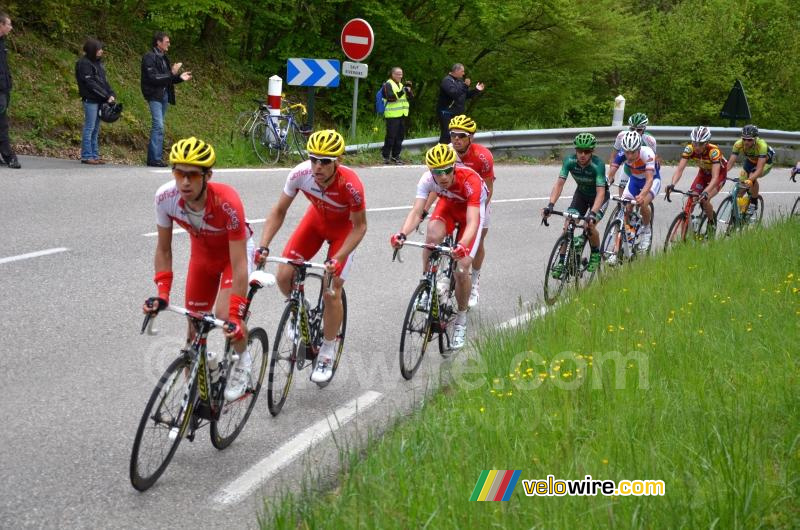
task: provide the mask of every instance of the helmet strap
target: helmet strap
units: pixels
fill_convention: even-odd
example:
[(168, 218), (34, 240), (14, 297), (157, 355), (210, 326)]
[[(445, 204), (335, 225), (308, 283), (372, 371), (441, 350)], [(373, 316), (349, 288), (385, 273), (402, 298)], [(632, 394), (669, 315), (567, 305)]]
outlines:
[(200, 202), (201, 198), (203, 198), (206, 192), (207, 188), (208, 176), (207, 177), (208, 172), (204, 170), (203, 175), (203, 184), (200, 191), (197, 196), (192, 202)]

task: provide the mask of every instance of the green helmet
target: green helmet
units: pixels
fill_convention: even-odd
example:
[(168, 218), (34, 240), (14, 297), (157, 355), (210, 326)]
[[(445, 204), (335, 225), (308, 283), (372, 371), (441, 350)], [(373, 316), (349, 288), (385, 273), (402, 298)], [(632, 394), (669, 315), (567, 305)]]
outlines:
[(636, 128), (645, 128), (648, 124), (648, 118), (646, 114), (642, 113), (634, 113), (629, 117), (628, 122), (628, 126)]
[(575, 147), (579, 149), (595, 149), (597, 141), (594, 135), (588, 132), (584, 132), (580, 133), (575, 137), (574, 142)]

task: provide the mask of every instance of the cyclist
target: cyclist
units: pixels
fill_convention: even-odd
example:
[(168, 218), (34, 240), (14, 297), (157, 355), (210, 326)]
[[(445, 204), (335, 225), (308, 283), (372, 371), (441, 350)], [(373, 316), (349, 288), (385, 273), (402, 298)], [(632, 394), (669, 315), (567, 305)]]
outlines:
[(476, 123), (466, 115), (458, 115), (449, 120), (449, 131), (451, 142), (457, 156), (457, 164), (461, 164), (471, 168), (479, 174), (487, 188), (488, 192), (483, 223), (483, 227), (477, 252), (473, 261), (471, 277), (472, 286), (468, 306), (473, 307), (477, 305), (479, 297), (479, 286), (480, 272), (485, 256), (485, 239), (488, 232), (491, 210), (490, 201), (493, 194), (493, 185), (495, 180), (493, 155), (489, 149), (480, 144), (474, 143), (472, 139), (477, 129)]
[[(246, 221), (243, 206), (238, 193), (226, 184), (210, 182), (216, 154), (212, 146), (194, 137), (177, 141), (172, 147), (169, 157), (174, 179), (159, 188), (155, 196), (155, 205), (158, 236), (154, 262), (158, 296), (146, 300), (143, 311), (155, 313), (168, 306), (173, 277), (172, 264), (172, 237), (173, 223), (177, 223), (190, 234), (191, 250), (186, 283), (185, 302), (187, 308), (201, 312), (210, 312), (216, 299), (215, 315), (228, 314), (228, 321), (234, 324), (234, 330), (224, 330), (239, 358), (233, 369), (224, 394), (227, 401), (234, 401), (243, 395), (250, 377), (252, 361), (246, 342), (247, 331), (243, 323), (249, 268), (253, 254), (252, 230)], [(194, 339), (194, 330), (190, 324), (187, 343)]]
[[(651, 230), (651, 211), (649, 206), (652, 201), (659, 193), (661, 186), (659, 167), (656, 161), (656, 155), (650, 147), (642, 145), (642, 137), (637, 131), (629, 131), (622, 137), (620, 153), (613, 160), (610, 170), (612, 174), (624, 162), (626, 172), (630, 174), (630, 178), (623, 193), (623, 198), (632, 199), (639, 205), (642, 219), (641, 238), (639, 245), (639, 250), (646, 251), (650, 246), (652, 237)], [(633, 205), (629, 204), (626, 209), (626, 219), (632, 209)]]
[[(542, 211), (543, 218), (547, 218), (551, 213), (554, 205), (560, 196), (570, 174), (578, 186), (568, 210), (581, 215), (588, 213), (586, 220), (591, 251), (590, 260), (586, 270), (593, 273), (597, 270), (601, 260), (600, 247), (600, 236), (596, 226), (603, 217), (609, 201), (608, 185), (605, 175), (605, 163), (593, 153), (597, 143), (595, 136), (588, 132), (578, 133), (574, 140), (575, 154), (565, 158), (557, 180), (552, 189), (548, 205)], [(554, 279), (559, 279), (563, 273), (566, 249), (562, 247), (558, 263), (553, 268), (551, 273)], [(565, 220), (564, 233), (569, 221)]]
[(727, 173), (727, 162), (718, 146), (709, 142), (711, 135), (710, 128), (703, 126), (692, 128), (690, 135), (690, 143), (685, 146), (680, 162), (673, 175), (671, 183), (666, 188), (667, 192), (671, 192), (680, 180), (689, 160), (697, 160), (698, 172), (692, 184), (690, 190), (700, 194), (699, 200), (708, 220), (708, 233), (714, 233), (716, 222), (714, 210), (710, 199), (714, 197), (722, 187)]
[[(311, 380), (317, 383), (329, 382), (332, 376), (336, 337), (343, 319), (342, 289), (353, 262), (353, 252), (365, 235), (367, 228), (365, 200), (363, 185), (355, 171), (341, 164), (340, 156), (346, 151), (343, 136), (334, 130), (321, 130), (310, 135), (307, 144), (309, 159), (296, 166), (289, 174), (280, 197), (267, 216), (259, 247), (256, 251), (256, 264), (262, 263), (270, 253), (269, 245), (283, 224), (288, 210), (300, 190), (311, 204), (284, 248), (282, 257), (305, 261), (310, 260), (327, 240), (329, 245), (325, 263), (332, 280), (333, 292), (324, 289), (323, 342)], [(290, 294), (294, 270), (290, 265), (280, 264), (277, 273), (277, 283), (285, 297)]]
[(758, 180), (768, 174), (772, 167), (775, 152), (763, 139), (759, 138), (759, 132), (757, 126), (751, 124), (743, 127), (741, 134), (741, 139), (734, 143), (726, 168), (729, 174), (739, 155), (743, 154), (745, 158), (740, 178), (748, 186), (751, 199), (748, 207), (747, 214), (752, 217), (757, 211), (759, 188)]
[[(652, 149), (653, 153), (657, 153), (657, 143), (652, 134), (645, 131), (650, 121), (645, 113), (634, 113), (628, 118), (629, 131), (637, 131), (642, 137), (643, 143)], [(614, 159), (621, 154), (621, 148), (622, 139), (628, 131), (623, 130), (616, 137), (609, 160), (609, 173), (608, 177), (609, 185), (614, 183), (617, 168), (613, 167)], [(618, 195), (621, 196), (628, 182), (629, 173), (626, 171), (620, 178), (618, 186)]]
[[(452, 348), (461, 349), (466, 341), (468, 301), (471, 290), (471, 279), (470, 268), (478, 249), (488, 191), (479, 174), (467, 166), (456, 165), (457, 154), (451, 145), (437, 144), (426, 152), (425, 161), (428, 169), (418, 182), (416, 196), (413, 206), (399, 232), (391, 236), (390, 243), (394, 248), (401, 248), (409, 232), (417, 226), (429, 194), (434, 191), (439, 198), (428, 222), (425, 241), (430, 244), (439, 244), (459, 223), (459, 240), (451, 256), (459, 262), (455, 272), (455, 294), (458, 305)], [(430, 253), (423, 251), (423, 274)]]

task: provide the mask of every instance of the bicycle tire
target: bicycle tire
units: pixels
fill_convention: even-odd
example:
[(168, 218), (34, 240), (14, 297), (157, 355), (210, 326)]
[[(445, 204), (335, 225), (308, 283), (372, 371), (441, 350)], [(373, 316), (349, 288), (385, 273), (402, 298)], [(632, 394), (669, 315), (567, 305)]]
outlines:
[[(439, 296), (439, 325), (438, 344), (440, 355), (447, 357), (453, 351), (452, 342), (455, 329), (455, 323), (458, 311), (458, 303), (455, 296), (455, 283), (454, 270), (456, 261), (446, 256), (442, 259), (450, 259), (444, 274), (449, 280), (449, 285), (444, 297)], [(456, 238), (452, 236), (443, 243), (447, 246), (453, 246)]]
[(721, 237), (729, 235), (733, 229), (736, 222), (736, 215), (733, 210), (733, 201), (731, 196), (727, 196), (720, 204), (716, 212), (717, 224), (717, 236)]
[(575, 276), (575, 283), (577, 288), (583, 288), (589, 285), (593, 280), (598, 272), (599, 268), (594, 272), (589, 272), (588, 267), (591, 257), (591, 246), (588, 240), (588, 234), (584, 234), (583, 241), (580, 252), (573, 252), (572, 255), (575, 262), (575, 270), (577, 273)]
[(306, 141), (305, 137), (300, 130), (298, 124), (292, 120), (292, 125), (289, 134), (290, 138), (287, 138), (288, 146), (288, 151), (302, 161), (307, 160)]
[[(620, 239), (624, 236), (621, 219), (617, 219), (608, 226), (606, 234), (601, 245), (601, 250), (603, 259), (607, 264), (610, 261), (615, 262), (615, 265), (619, 265), (623, 263), (624, 257), (624, 251), (623, 247), (626, 243), (620, 240), (620, 245), (616, 252), (614, 252), (615, 241), (619, 235)], [(609, 259), (611, 255), (615, 256), (614, 260)]]
[(266, 121), (270, 118), (266, 118), (257, 122), (253, 128), (251, 133), (251, 137), (253, 148), (256, 154), (261, 161), (266, 164), (274, 164), (278, 162), (281, 153), (280, 144), (280, 140), (277, 135), (275, 127)]
[(568, 269), (566, 260), (565, 258), (564, 267), (560, 278), (553, 278), (551, 272), (553, 267), (559, 260), (561, 246), (566, 245), (566, 252), (572, 254), (569, 247), (570, 243), (565, 235), (561, 235), (557, 240), (550, 255), (545, 272), (544, 285), (544, 294), (545, 302), (549, 305), (553, 305), (560, 295), (569, 279)]
[[(336, 336), (336, 349), (331, 377), (328, 381), (321, 383), (315, 383), (321, 388), (327, 386), (334, 378), (342, 356), (347, 324), (347, 301), (345, 289), (342, 287), (341, 291), (342, 309), (342, 322)], [(316, 278), (320, 283), (320, 287), (316, 305), (313, 311), (319, 314), (324, 314), (324, 284), (322, 276), (317, 273), (308, 273), (306, 278)], [(319, 329), (312, 330), (312, 336), (323, 338), (324, 321), (320, 320)]]
[[(295, 335), (295, 341), (290, 341), (286, 331), (286, 326), (296, 322), (299, 314), (299, 303), (295, 300), (288, 300), (277, 329), (270, 358), (267, 391), (268, 408), (272, 416), (277, 416), (285, 403), (292, 382), (297, 354), (297, 346), (301, 339)], [(283, 375), (283, 379), (277, 378)]]
[(790, 216), (790, 217), (799, 216), (800, 216), (800, 197), (798, 197), (795, 202), (791, 211)]
[(230, 140), (232, 143), (240, 139), (247, 139), (250, 135), (255, 120), (257, 116), (257, 111), (242, 111), (237, 116), (234, 127), (231, 131)]
[[(400, 342), (399, 357), (400, 372), (404, 379), (411, 380), (419, 367), (432, 337), (432, 322), (430, 308), (432, 301), (433, 292), (427, 281), (422, 281), (417, 285), (409, 302), (403, 323)], [(419, 300), (426, 291), (428, 295), (428, 308), (424, 310), (419, 310)], [(416, 359), (410, 357), (406, 354), (419, 349), (419, 354)], [(419, 336), (419, 342), (413, 341), (414, 336)], [(419, 321), (416, 317), (422, 317)]]
[[(188, 406), (180, 417), (181, 405), (186, 388), (185, 381), (190, 369), (190, 363), (182, 356), (173, 361), (164, 372), (151, 394), (138, 426), (131, 454), (129, 473), (132, 486), (139, 491), (146, 491), (157, 481), (167, 467), (183, 437), (191, 419), (198, 385), (194, 381), (189, 390)], [(145, 472), (142, 460), (144, 451), (153, 445), (145, 440), (149, 428), (170, 447), (166, 452), (162, 449), (157, 452), (160, 460), (153, 469), (148, 465)], [(180, 430), (174, 440), (169, 439), (170, 431), (176, 427)], [(165, 414), (170, 415), (170, 422), (164, 423)], [(161, 395), (165, 388), (165, 394)]]
[[(269, 343), (266, 331), (262, 328), (257, 327), (250, 330), (248, 334), (248, 347), (253, 361), (251, 375), (251, 381), (241, 398), (232, 402), (223, 402), (221, 411), (218, 419), (212, 421), (210, 427), (211, 444), (217, 449), (222, 450), (229, 446), (242, 431), (256, 403), (266, 372)], [(219, 392), (225, 392), (223, 387)]]
[(758, 206), (757, 213), (757, 217), (754, 223), (752, 224), (760, 224), (763, 218), (764, 212), (764, 203), (763, 196), (759, 195), (757, 199)]
[(664, 245), (664, 252), (668, 252), (669, 248), (674, 246), (678, 243), (685, 241), (688, 229), (686, 219), (686, 212), (682, 212), (678, 213), (670, 225), (668, 230)]
[(601, 239), (601, 243), (603, 242), (608, 234), (612, 224), (615, 222), (620, 214), (621, 207), (620, 203), (616, 203), (616, 204), (610, 215), (607, 217), (608, 221), (607, 223)]

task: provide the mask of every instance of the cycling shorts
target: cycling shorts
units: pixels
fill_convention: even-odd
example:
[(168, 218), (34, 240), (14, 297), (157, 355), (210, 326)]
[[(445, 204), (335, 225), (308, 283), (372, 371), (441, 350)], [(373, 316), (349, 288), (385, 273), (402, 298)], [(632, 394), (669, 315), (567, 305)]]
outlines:
[[(743, 167), (742, 171), (740, 175), (740, 180), (746, 180), (749, 176), (756, 168), (756, 164), (752, 163), (749, 159), (745, 159), (742, 166)], [(761, 177), (766, 176), (770, 171), (772, 167), (772, 160), (773, 159), (769, 158), (764, 166)]]
[[(628, 183), (623, 193), (623, 197), (629, 199), (633, 199), (640, 194), (646, 183), (646, 179), (630, 178)], [(659, 194), (661, 187), (661, 178), (653, 178), (652, 185), (650, 191), (650, 195), (654, 198)]]
[[(451, 233), (454, 229), (457, 222), (459, 225), (459, 230), (463, 231), (467, 225), (467, 221), (466, 217), (467, 207), (465, 203), (461, 202), (454, 202), (449, 200), (445, 197), (439, 197), (435, 208), (430, 217), (430, 222), (435, 221), (440, 221), (444, 223), (446, 228), (446, 233)], [(485, 215), (485, 204), (480, 204), (480, 223), (476, 235), (467, 247), (470, 257), (474, 258), (477, 252), (484, 225), (483, 223)]]
[(482, 229), (487, 229), (489, 228), (489, 224), (491, 213), (491, 204), (487, 204), (485, 208), (483, 222)]
[[(700, 169), (691, 185), (690, 190), (697, 193), (701, 193), (706, 190), (706, 189), (712, 180), (712, 173)], [(723, 186), (727, 173), (726, 166), (721, 165), (720, 170), (720, 181), (717, 186), (720, 191)]]
[[(325, 242), (329, 243), (326, 259), (333, 257), (341, 248), (352, 229), (352, 224), (349, 218), (346, 222), (334, 223), (327, 222), (317, 212), (316, 208), (312, 205), (301, 220), (285, 247), (282, 254), (284, 258), (310, 261), (322, 247)], [(352, 252), (346, 259), (342, 271), (339, 276), (342, 280), (346, 280), (353, 261)]]
[[(187, 309), (208, 313), (213, 312), (213, 306), (219, 291), (223, 289), (229, 289), (233, 287), (232, 268), (228, 255), (221, 259), (215, 259), (206, 254), (197, 254), (190, 257), (185, 290), (185, 302)], [(255, 245), (251, 236), (246, 242), (247, 252), (248, 275), (253, 269)]]
[[(584, 215), (591, 210), (595, 200), (595, 195), (590, 196), (583, 193), (579, 190), (576, 190), (574, 194), (568, 210), (576, 213), (580, 215)], [(598, 213), (597, 221), (599, 221), (603, 218), (609, 203), (609, 191), (606, 187), (605, 195), (605, 199)]]

